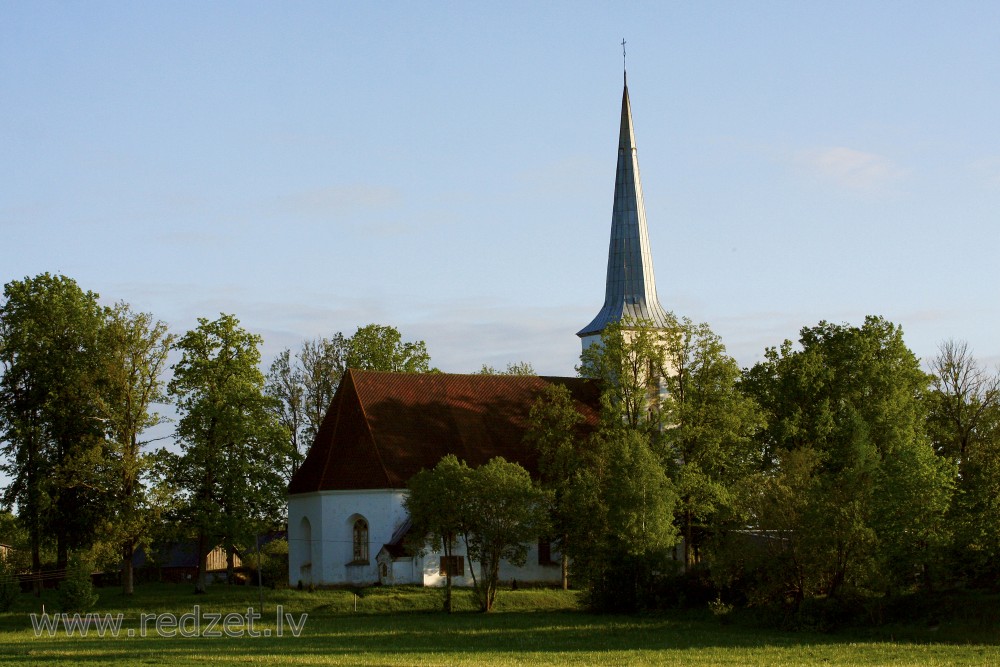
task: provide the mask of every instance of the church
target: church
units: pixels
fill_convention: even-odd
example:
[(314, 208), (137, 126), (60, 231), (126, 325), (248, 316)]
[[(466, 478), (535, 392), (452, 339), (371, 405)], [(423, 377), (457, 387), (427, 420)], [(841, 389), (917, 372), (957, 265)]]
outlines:
[[(590, 380), (565, 377), (409, 374), (348, 370), (342, 380), (306, 458), (289, 483), (288, 498), (289, 582), (292, 586), (399, 584), (444, 585), (446, 569), (451, 569), (455, 585), (472, 585), (471, 567), (460, 548), (447, 564), (438, 553), (410, 554), (403, 544), (410, 526), (403, 504), (409, 479), (421, 470), (433, 468), (444, 455), (453, 454), (474, 468), (499, 455), (537, 475), (537, 454), (525, 441), (529, 409), (545, 385), (558, 384), (568, 388), (586, 425), (597, 426), (600, 389)], [(665, 328), (670, 320), (657, 298), (626, 78), (623, 93), (605, 299), (597, 316), (578, 333), (584, 349), (599, 343), (602, 332), (609, 324), (627, 319), (646, 320)], [(501, 579), (541, 583), (561, 581), (559, 558), (544, 539), (531, 546), (525, 566), (502, 565)]]

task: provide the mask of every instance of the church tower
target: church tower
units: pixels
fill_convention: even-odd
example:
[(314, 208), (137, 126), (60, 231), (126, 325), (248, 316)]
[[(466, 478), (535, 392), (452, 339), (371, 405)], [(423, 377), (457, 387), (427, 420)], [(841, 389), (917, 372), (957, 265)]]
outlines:
[(660, 327), (668, 327), (669, 318), (658, 300), (655, 284), (634, 135), (626, 75), (622, 101), (619, 145), (604, 305), (595, 318), (576, 334), (581, 338), (584, 351), (593, 343), (599, 343), (601, 334), (607, 325), (625, 319), (644, 320)]

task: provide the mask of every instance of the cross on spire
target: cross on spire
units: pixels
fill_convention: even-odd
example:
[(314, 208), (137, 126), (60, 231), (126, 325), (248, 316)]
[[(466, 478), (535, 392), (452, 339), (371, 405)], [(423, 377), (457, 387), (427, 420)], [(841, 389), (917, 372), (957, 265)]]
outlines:
[(627, 77), (626, 54), (626, 41), (623, 37), (621, 44), (623, 48), (623, 69), (625, 80), (627, 86)]

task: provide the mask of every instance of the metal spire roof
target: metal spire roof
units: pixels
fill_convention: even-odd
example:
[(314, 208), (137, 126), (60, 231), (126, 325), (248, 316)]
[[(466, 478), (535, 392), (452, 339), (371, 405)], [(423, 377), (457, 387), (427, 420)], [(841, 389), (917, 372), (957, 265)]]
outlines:
[(649, 243), (626, 77), (623, 94), (617, 168), (608, 263), (605, 301), (601, 310), (589, 324), (576, 334), (581, 337), (598, 334), (609, 324), (627, 318), (650, 321), (655, 326), (668, 327), (669, 318), (657, 298), (652, 260)]

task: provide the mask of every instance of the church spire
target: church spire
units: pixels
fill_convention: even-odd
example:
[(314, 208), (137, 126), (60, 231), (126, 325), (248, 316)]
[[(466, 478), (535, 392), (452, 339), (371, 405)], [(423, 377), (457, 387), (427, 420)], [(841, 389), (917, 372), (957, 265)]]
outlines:
[(596, 339), (607, 325), (627, 318), (650, 321), (654, 326), (667, 327), (669, 319), (657, 297), (637, 158), (629, 97), (626, 77), (623, 93), (617, 167), (606, 285), (606, 294), (603, 308), (590, 323), (576, 334), (583, 339), (584, 348)]

